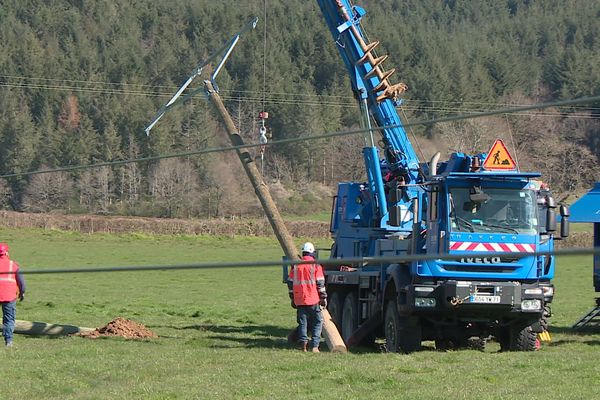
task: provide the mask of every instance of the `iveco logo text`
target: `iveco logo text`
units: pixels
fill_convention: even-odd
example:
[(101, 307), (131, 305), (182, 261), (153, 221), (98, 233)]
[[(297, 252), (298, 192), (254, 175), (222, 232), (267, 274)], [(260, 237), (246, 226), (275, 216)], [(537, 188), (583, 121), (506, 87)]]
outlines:
[(500, 257), (477, 257), (475, 258), (461, 258), (460, 261), (462, 263), (476, 263), (493, 264), (500, 263), (502, 262)]

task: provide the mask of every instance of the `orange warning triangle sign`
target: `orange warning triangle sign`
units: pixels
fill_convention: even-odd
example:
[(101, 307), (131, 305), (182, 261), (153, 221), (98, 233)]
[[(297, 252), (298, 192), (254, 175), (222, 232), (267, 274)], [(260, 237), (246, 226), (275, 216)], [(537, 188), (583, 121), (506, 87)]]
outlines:
[(494, 143), (489, 152), (483, 164), (483, 168), (487, 170), (516, 170), (516, 164), (512, 158), (505, 145), (501, 139), (497, 139)]

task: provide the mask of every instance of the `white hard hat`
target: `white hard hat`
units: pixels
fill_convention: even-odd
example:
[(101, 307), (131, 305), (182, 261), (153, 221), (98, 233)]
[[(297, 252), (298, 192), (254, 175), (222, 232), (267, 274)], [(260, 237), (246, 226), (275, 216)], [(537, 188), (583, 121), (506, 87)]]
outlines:
[(310, 242), (305, 242), (302, 248), (302, 252), (313, 253), (315, 252), (315, 248), (313, 244)]

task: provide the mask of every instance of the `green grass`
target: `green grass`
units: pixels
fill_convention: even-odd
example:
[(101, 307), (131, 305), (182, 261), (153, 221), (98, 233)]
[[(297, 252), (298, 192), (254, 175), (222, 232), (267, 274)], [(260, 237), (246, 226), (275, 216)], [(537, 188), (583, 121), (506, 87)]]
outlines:
[(311, 221), (326, 222), (330, 222), (331, 218), (331, 211), (322, 211), (310, 214), (302, 215), (284, 215), (285, 219), (291, 221)]
[(593, 231), (593, 224), (591, 223), (571, 223), (570, 225), (570, 229), (571, 231), (576, 233), (581, 232), (587, 232), (592, 233)]
[[(552, 324), (553, 343), (534, 353), (499, 353), (493, 344), (484, 352), (471, 351), (437, 352), (429, 348), (411, 355), (384, 354), (372, 349), (358, 349), (349, 354), (305, 354), (289, 348), (284, 338), (295, 323), (294, 311), (289, 307), (286, 287), (281, 283), (281, 269), (276, 267), (221, 270), (130, 272), (48, 275), (27, 275), (28, 297), (17, 309), (19, 319), (97, 327), (120, 315), (144, 324), (159, 335), (160, 339), (133, 341), (116, 338), (87, 339), (76, 337), (16, 337), (16, 349), (0, 352), (1, 398), (12, 399), (317, 399), (370, 399), (393, 398), (420, 399), (568, 399), (595, 398), (600, 367), (600, 331), (574, 334), (569, 327), (592, 306), (595, 295), (592, 285), (591, 257), (560, 258), (555, 282), (557, 287)], [(273, 260), (281, 259), (281, 252), (274, 238), (175, 237), (138, 235), (86, 235), (53, 231), (0, 231), (1, 240), (10, 242), (11, 254), (25, 269), (105, 266), (182, 264), (191, 262)]]

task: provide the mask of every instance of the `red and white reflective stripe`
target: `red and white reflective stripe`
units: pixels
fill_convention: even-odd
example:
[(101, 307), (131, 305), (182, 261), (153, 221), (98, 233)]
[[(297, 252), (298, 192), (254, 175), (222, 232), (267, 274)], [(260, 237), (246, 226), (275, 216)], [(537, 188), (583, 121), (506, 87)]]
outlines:
[(479, 242), (456, 242), (450, 241), (450, 250), (463, 251), (484, 252), (488, 251), (493, 252), (509, 252), (530, 253), (534, 253), (536, 250), (536, 244), (508, 243)]
[(13, 271), (13, 262), (12, 259), (9, 263), (9, 267), (8, 274), (5, 275), (7, 276), (0, 276), (0, 281), (3, 281), (16, 282), (16, 278), (14, 273), (12, 273)]

